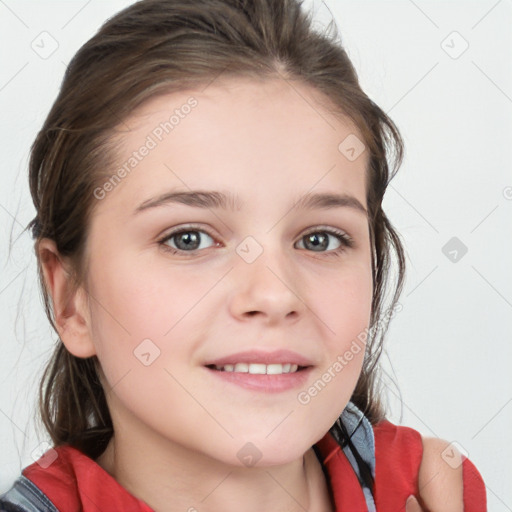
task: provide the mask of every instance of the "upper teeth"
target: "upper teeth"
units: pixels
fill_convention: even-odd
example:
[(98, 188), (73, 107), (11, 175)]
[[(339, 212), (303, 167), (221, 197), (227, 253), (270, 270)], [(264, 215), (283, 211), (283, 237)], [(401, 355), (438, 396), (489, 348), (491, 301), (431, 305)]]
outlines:
[(230, 364), (221, 366), (215, 365), (216, 370), (231, 372), (237, 372), (255, 374), (279, 374), (296, 372), (298, 369), (298, 365), (289, 363), (285, 364), (271, 364), (267, 365), (263, 364), (256, 364), (238, 363), (234, 365)]

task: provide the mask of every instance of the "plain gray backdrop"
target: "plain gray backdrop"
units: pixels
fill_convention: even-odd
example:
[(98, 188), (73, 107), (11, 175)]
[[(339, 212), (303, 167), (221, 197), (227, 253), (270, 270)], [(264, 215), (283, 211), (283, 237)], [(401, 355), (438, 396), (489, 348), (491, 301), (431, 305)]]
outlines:
[[(498, 512), (512, 511), (512, 445), (505, 439), (512, 426), (512, 313), (512, 30), (512, 0), (466, 1), (361, 1), (331, 0), (324, 2), (308, 1), (305, 5), (315, 10), (318, 27), (326, 26), (333, 15), (366, 93), (394, 119), (406, 141), (406, 156), (401, 170), (388, 188), (383, 207), (404, 240), (407, 256), (407, 279), (400, 303), (403, 309), (393, 318), (382, 360), (390, 380), (387, 392), (391, 421), (414, 428), (427, 436), (436, 436), (460, 444), (480, 471), (486, 483), (489, 511)], [(37, 282), (36, 262), (29, 234), (21, 232), (35, 214), (28, 190), (27, 167), (30, 146), (56, 97), (67, 62), (104, 21), (132, 1), (36, 1), (0, 0), (0, 144), (0, 327), (2, 334), (0, 405), (0, 493), (8, 489), (23, 467), (31, 463), (49, 439), (34, 427), (38, 381), (56, 338), (45, 316)]]

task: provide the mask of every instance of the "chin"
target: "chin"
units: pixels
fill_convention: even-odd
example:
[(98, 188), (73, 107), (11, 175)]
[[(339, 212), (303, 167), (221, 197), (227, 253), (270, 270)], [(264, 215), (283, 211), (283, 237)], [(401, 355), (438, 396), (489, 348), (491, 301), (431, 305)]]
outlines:
[(271, 439), (272, 435), (268, 439), (264, 436), (249, 438), (239, 439), (233, 442), (235, 457), (230, 463), (240, 467), (252, 467), (259, 468), (283, 465), (289, 464), (302, 458), (305, 453), (312, 447), (306, 443), (301, 443), (291, 436), (289, 438), (292, 442), (287, 444), (282, 437), (276, 435), (275, 439)]

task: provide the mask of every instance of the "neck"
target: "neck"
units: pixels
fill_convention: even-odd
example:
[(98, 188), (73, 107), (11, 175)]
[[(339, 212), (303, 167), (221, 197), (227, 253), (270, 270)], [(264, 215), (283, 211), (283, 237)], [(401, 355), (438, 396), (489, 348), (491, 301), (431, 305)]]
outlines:
[(324, 512), (334, 510), (322, 468), (312, 447), (299, 459), (284, 465), (264, 467), (242, 467), (229, 465), (165, 440), (164, 446), (154, 443), (140, 443), (116, 435), (111, 440), (106, 451), (95, 461), (120, 483), (130, 493), (145, 502), (157, 512), (195, 511), (210, 512), (221, 510), (225, 512), (239, 512), (241, 508), (246, 512), (255, 512), (263, 510), (277, 510), (291, 512)]

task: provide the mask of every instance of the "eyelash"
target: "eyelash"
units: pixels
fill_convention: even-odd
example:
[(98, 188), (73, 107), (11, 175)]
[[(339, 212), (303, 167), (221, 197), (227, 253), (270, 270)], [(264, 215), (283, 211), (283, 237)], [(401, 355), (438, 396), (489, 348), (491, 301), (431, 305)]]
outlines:
[[(334, 228), (323, 228), (320, 226), (302, 235), (300, 240), (309, 235), (317, 233), (324, 233), (336, 237), (341, 243), (339, 248), (328, 251), (320, 251), (319, 254), (324, 254), (330, 257), (334, 256), (338, 257), (348, 249), (354, 247), (354, 239), (342, 231)], [(192, 225), (172, 232), (167, 234), (162, 238), (157, 241), (163, 250), (172, 254), (188, 254), (193, 255), (202, 249), (198, 249), (191, 251), (186, 251), (175, 249), (167, 245), (166, 242), (177, 235), (190, 232), (199, 232), (204, 233), (213, 239), (216, 239), (212, 234), (202, 228)], [(308, 251), (312, 253), (316, 251)]]

